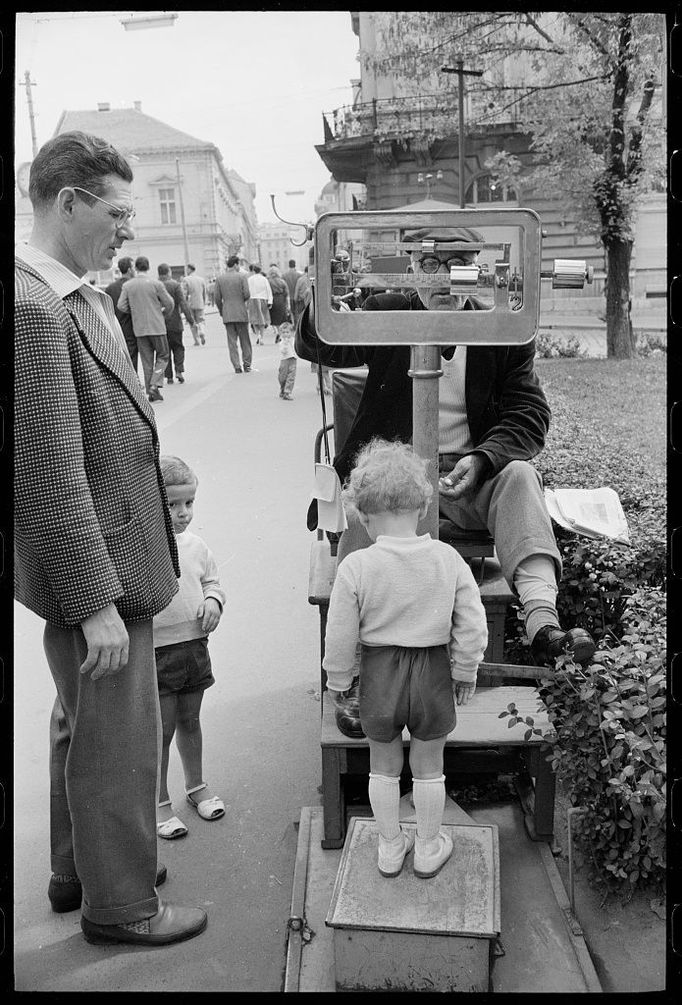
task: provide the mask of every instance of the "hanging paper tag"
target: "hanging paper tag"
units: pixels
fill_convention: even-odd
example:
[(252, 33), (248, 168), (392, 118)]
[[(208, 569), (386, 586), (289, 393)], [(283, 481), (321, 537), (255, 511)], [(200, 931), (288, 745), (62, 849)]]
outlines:
[(315, 463), (315, 486), (314, 495), (317, 500), (318, 516), (318, 529), (338, 533), (346, 529), (347, 525), (346, 517), (341, 498), (341, 484), (337, 473), (333, 465), (322, 463)]

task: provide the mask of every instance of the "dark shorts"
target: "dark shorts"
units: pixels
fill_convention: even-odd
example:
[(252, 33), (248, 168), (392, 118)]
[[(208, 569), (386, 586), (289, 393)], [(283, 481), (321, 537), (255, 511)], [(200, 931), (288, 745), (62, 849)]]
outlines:
[(215, 683), (208, 651), (208, 639), (204, 637), (155, 648), (157, 680), (160, 696), (179, 693), (187, 693), (206, 689)]
[(445, 736), (454, 729), (456, 722), (449, 655), (446, 646), (417, 647), (384, 646), (372, 647), (363, 644), (360, 665), (359, 702), (360, 720), (367, 737), (378, 742), (390, 742), (402, 733), (406, 725), (412, 737), (425, 741)]

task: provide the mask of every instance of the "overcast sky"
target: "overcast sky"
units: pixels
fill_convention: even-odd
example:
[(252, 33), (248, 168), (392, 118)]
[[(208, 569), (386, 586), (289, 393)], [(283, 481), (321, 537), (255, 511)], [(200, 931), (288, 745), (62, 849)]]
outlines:
[[(32, 159), (31, 135), (24, 72), (30, 70), (38, 147), (51, 137), (63, 110), (96, 109), (98, 102), (109, 102), (112, 108), (130, 108), (140, 100), (143, 112), (218, 147), (227, 165), (256, 186), (256, 210), (260, 222), (274, 222), (269, 194), (276, 193), (278, 212), (289, 220), (291, 213), (314, 219), (314, 203), (330, 175), (313, 146), (323, 142), (322, 113), (352, 101), (351, 79), (359, 77), (357, 37), (352, 33), (350, 11), (181, 11), (173, 26), (126, 32), (120, 22), (134, 12), (29, 12), (16, 15), (16, 165)], [(288, 196), (284, 193), (304, 190), (305, 196)]]

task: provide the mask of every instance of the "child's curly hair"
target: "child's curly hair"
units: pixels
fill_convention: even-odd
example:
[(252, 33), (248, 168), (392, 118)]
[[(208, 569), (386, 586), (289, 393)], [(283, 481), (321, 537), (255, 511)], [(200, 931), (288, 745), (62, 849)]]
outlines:
[(366, 514), (388, 511), (402, 511), (417, 510), (430, 501), (433, 493), (433, 487), (427, 473), (428, 462), (415, 453), (412, 447), (399, 441), (392, 442), (376, 437), (358, 452), (355, 464), (343, 488), (342, 499), (345, 505)]
[(162, 455), (160, 458), (160, 465), (163, 479), (166, 486), (184, 485), (194, 484), (195, 488), (198, 486), (198, 478), (192, 469), (181, 458), (171, 455)]

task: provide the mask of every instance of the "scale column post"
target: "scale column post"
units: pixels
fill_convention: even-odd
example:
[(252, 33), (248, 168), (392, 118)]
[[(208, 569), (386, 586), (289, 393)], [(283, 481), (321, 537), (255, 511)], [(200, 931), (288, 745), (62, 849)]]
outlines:
[(434, 540), (438, 539), (439, 520), (438, 493), (438, 434), (439, 394), (438, 378), (443, 374), (440, 364), (441, 349), (436, 345), (411, 345), (411, 367), (408, 373), (412, 379), (413, 401), (413, 448), (418, 455), (429, 462), (428, 471), (434, 490), (426, 517), (419, 524), (418, 533), (430, 533)]

